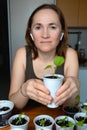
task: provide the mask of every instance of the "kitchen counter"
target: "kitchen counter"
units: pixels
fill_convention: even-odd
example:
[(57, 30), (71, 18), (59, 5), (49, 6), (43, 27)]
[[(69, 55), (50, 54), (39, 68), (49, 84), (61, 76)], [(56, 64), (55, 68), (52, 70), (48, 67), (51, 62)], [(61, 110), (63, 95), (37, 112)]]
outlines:
[[(52, 109), (47, 107), (43, 105), (42, 106), (38, 106), (30, 107), (31, 108), (21, 110), (20, 113), (25, 113), (28, 117), (29, 115), (30, 120), (28, 130), (35, 130), (35, 127), (33, 122), (34, 118), (38, 115), (44, 114), (52, 116), (54, 119), (58, 116), (62, 115), (66, 115), (65, 114), (61, 107), (56, 108)], [(1, 129), (3, 130), (10, 130), (10, 126), (8, 126), (3, 128)], [(55, 125), (54, 125), (52, 130), (56, 130)]]

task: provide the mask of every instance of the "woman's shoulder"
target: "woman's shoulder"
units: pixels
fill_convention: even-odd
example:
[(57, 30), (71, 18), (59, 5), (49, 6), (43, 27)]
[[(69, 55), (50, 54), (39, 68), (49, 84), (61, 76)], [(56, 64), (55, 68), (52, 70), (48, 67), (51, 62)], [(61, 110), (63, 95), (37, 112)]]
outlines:
[(22, 46), (21, 47), (17, 49), (15, 56), (16, 59), (23, 60), (21, 59), (25, 60), (28, 55), (32, 55), (31, 54), (29, 47), (26, 45)]
[(25, 46), (21, 46), (21, 47), (17, 49), (16, 53), (20, 53), (18, 52), (23, 53), (24, 53), (26, 49), (25, 50)]
[(74, 62), (75, 64), (75, 60), (77, 63), (78, 59), (78, 56), (76, 50), (70, 47), (68, 47), (66, 53), (66, 65), (67, 63), (70, 64)]
[(72, 56), (78, 55), (77, 54), (76, 50), (70, 47), (68, 47), (66, 53), (66, 57), (69, 56), (73, 55)]
[(18, 65), (19, 64), (23, 65), (24, 67), (26, 64), (26, 51), (25, 46), (21, 46), (23, 47), (18, 48), (15, 54), (14, 61), (14, 63)]
[(18, 48), (15, 54), (14, 60), (19, 61), (23, 60), (22, 61), (26, 58), (26, 51), (25, 46), (21, 46), (23, 47)]
[(21, 46), (23, 47), (18, 48), (15, 55), (20, 57), (21, 56), (25, 56), (26, 54), (26, 50), (25, 46)]

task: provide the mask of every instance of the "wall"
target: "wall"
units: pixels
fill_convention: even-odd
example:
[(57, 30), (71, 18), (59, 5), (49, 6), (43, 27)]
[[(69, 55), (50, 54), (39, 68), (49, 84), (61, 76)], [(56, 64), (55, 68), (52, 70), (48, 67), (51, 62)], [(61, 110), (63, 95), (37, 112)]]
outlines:
[(26, 44), (25, 39), (25, 34), (27, 22), (29, 17), (31, 13), (37, 6), (42, 4), (45, 3), (55, 3), (55, 0), (7, 0), (8, 4), (8, 21), (9, 25), (8, 23), (9, 29), (9, 42), (10, 58), (10, 69), (11, 71), (13, 59), (16, 51), (19, 47)]
[(84, 67), (80, 67), (79, 75), (80, 85), (80, 91), (81, 101), (83, 102), (87, 100), (87, 67), (82, 68)]

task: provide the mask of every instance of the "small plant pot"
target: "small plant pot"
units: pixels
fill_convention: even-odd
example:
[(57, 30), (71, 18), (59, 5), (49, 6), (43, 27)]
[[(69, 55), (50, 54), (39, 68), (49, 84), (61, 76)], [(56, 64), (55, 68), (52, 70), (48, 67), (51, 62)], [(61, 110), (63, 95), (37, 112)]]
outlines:
[(9, 129), (12, 130), (25, 130), (21, 128), (11, 128), (13, 129)]
[(16, 114), (16, 115), (11, 116), (8, 121), (9, 124), (11, 129), (18, 128), (19, 129), (20, 128), (26, 130), (27, 130), (30, 119), (28, 116), (23, 114), (21, 117), (22, 119), (22, 123), (20, 124), (21, 123), (17, 124), (18, 118), (20, 114)]
[[(56, 92), (61, 86), (63, 82), (64, 76), (63, 75), (55, 74), (47, 74), (49, 75), (44, 75), (43, 80), (44, 84), (50, 91), (51, 95), (53, 98), (54, 99), (55, 98), (55, 94)], [(55, 108), (59, 106), (56, 106), (54, 102), (52, 102), (52, 103), (47, 105), (47, 107), (51, 108)]]
[[(82, 112), (79, 112), (74, 115), (74, 119), (76, 123), (76, 129), (79, 130), (86, 130), (87, 128), (87, 117), (86, 113)], [(86, 118), (86, 121), (85, 122), (81, 120), (85, 119), (83, 118)], [(81, 123), (82, 122), (84, 123)]]
[(80, 111), (79, 108), (80, 107), (72, 106), (73, 107), (69, 106), (65, 106), (64, 105), (63, 110), (67, 116), (74, 117), (75, 114)]
[(84, 103), (80, 105), (80, 108), (81, 112), (87, 112), (87, 102), (84, 102)]
[(37, 115), (39, 116), (35, 117), (33, 121), (35, 126), (35, 130), (52, 130), (52, 128), (54, 124), (54, 120), (51, 116), (47, 115)]
[(0, 100), (0, 128), (2, 128), (6, 126), (7, 124), (8, 126), (8, 120), (10, 117), (12, 113), (12, 111), (14, 107), (14, 106), (13, 102), (12, 102), (8, 100)]
[(73, 130), (75, 125), (75, 123), (74, 119), (68, 116), (59, 116), (55, 118), (55, 122), (56, 130)]

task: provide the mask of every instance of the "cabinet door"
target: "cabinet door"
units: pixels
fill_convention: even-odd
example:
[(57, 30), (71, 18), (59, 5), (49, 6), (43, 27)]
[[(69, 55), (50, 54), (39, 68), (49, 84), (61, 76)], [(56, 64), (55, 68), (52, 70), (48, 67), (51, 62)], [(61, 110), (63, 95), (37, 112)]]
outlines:
[(80, 0), (56, 0), (56, 3), (58, 7), (62, 10), (65, 17), (66, 22), (68, 26), (77, 26), (78, 24), (78, 15), (79, 3), (78, 5), (79, 1)]
[(78, 0), (80, 1), (79, 6), (79, 16), (78, 25), (81, 26), (86, 26), (87, 28), (87, 0)]

